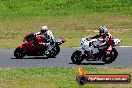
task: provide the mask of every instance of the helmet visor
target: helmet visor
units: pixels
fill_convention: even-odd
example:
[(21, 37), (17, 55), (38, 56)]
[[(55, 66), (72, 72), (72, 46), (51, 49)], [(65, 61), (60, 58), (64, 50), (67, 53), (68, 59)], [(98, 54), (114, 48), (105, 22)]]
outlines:
[(48, 30), (41, 30), (41, 33), (44, 33)]

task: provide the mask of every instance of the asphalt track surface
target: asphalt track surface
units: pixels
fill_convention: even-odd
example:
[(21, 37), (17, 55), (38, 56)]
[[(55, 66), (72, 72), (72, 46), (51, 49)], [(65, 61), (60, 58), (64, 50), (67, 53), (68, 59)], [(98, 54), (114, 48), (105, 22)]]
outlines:
[[(78, 65), (73, 64), (70, 58), (71, 58), (71, 56), (74, 50), (78, 49), (76, 48), (61, 48), (61, 49), (60, 53), (55, 57), (57, 58), (48, 58), (48, 59), (44, 57), (38, 56), (27, 56), (22, 59), (16, 59), (13, 54), (14, 50), (15, 49), (0, 49), (0, 68), (15, 68), (32, 67), (75, 67)], [(123, 66), (132, 66), (132, 47), (116, 47), (117, 50), (119, 55), (118, 56), (117, 58), (113, 63), (109, 64), (105, 64), (101, 61), (88, 61), (84, 60), (82, 63), (82, 65), (88, 66), (86, 65), (91, 65), (99, 67), (106, 67)]]

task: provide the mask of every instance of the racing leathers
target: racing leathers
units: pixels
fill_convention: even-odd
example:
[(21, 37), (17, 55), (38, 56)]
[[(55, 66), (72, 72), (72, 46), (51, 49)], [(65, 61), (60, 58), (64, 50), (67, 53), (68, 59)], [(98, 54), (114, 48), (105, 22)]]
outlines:
[(50, 44), (54, 44), (54, 37), (51, 31), (49, 30), (48, 29), (45, 33), (37, 32), (36, 35), (38, 36), (42, 36), (45, 40), (46, 38), (46, 42), (43, 42), (44, 47), (45, 46), (49, 46)]
[(94, 59), (98, 57), (99, 59), (103, 54), (103, 49), (107, 49), (111, 46), (109, 45), (112, 45), (113, 41), (112, 40), (112, 35), (109, 33), (107, 33), (103, 35), (98, 34), (100, 35), (96, 35), (90, 38), (101, 38), (102, 40), (99, 46), (95, 46), (98, 47), (99, 52), (95, 53), (94, 58)]
[(112, 35), (109, 33), (105, 33), (107, 34), (101, 35), (99, 34), (92, 37), (91, 36), (92, 39), (97, 38), (101, 38), (102, 39), (101, 43), (98, 47), (100, 48), (98, 49), (101, 49), (107, 46), (108, 48), (111, 44), (112, 46), (113, 41), (112, 43)]

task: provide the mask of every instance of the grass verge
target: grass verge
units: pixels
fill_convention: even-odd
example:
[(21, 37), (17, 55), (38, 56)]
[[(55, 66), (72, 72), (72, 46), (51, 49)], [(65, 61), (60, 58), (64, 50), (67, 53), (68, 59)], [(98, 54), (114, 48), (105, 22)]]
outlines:
[(41, 17), (35, 20), (35, 19), (16, 21), (3, 21), (1, 25), (0, 23), (1, 30), (0, 28), (0, 48), (14, 48), (21, 44), (24, 36), (28, 33), (33, 32), (38, 32), (41, 26), (47, 24), (49, 27), (53, 32), (54, 36), (63, 36), (65, 37), (67, 41), (61, 46), (66, 47), (76, 47), (80, 46), (80, 41), (82, 37), (91, 36), (98, 34), (98, 30), (97, 30), (100, 25), (102, 25), (106, 24), (108, 27), (110, 32), (113, 36), (115, 38), (121, 38), (123, 41), (121, 45), (132, 45), (131, 39), (132, 37), (132, 21), (131, 16), (112, 17), (104, 14), (105, 15), (99, 14), (89, 14), (87, 17), (86, 15), (84, 19), (83, 16), (71, 16), (60, 18), (49, 20), (42, 18)]
[[(132, 83), (128, 84), (87, 84), (83, 86), (78, 85), (76, 81), (76, 72), (77, 72), (76, 68), (69, 68), (53, 67), (55, 68), (50, 67), (47, 67), (43, 68), (10, 68), (0, 69), (0, 87), (3, 88), (82, 88), (80, 87), (87, 88), (120, 88), (132, 87)], [(131, 69), (132, 67), (120, 67), (102, 68), (98, 68), (90, 69), (89, 67), (85, 66), (84, 67), (88, 74), (130, 74), (132, 77), (132, 71)]]
[(61, 46), (66, 47), (74, 47), (79, 46), (80, 39), (83, 37), (97, 34), (96, 30), (100, 27), (98, 26), (104, 25), (108, 26), (109, 29), (113, 37), (117, 37), (122, 39), (123, 41), (124, 42), (120, 45), (132, 45), (131, 39), (132, 37), (132, 1), (130, 0), (36, 0), (20, 0), (22, 1), (14, 0), (1, 0), (0, 3), (0, 48), (14, 48), (18, 46), (18, 45), (22, 43), (22, 39), (27, 33), (32, 32), (38, 32), (41, 26), (44, 25), (48, 25), (49, 27), (53, 32), (55, 36), (63, 36), (67, 39), (66, 43)]

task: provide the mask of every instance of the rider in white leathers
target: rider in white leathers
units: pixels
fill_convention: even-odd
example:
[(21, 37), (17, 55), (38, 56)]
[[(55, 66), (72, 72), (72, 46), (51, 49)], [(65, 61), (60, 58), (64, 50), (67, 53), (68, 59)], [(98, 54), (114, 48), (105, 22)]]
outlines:
[(41, 36), (47, 41), (42, 43), (42, 44), (47, 47), (47, 50), (44, 52), (47, 54), (49, 54), (49, 50), (52, 48), (51, 45), (54, 45), (54, 37), (52, 33), (48, 28), (47, 26), (42, 26), (40, 30), (41, 31), (34, 34), (37, 36)]
[(54, 43), (54, 37), (52, 33), (48, 28), (47, 26), (42, 26), (40, 30), (40, 32), (34, 33), (38, 36), (42, 36), (45, 40), (46, 39), (47, 42), (42, 44), (45, 46), (49, 46), (49, 45)]

